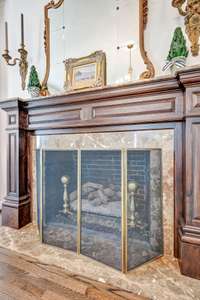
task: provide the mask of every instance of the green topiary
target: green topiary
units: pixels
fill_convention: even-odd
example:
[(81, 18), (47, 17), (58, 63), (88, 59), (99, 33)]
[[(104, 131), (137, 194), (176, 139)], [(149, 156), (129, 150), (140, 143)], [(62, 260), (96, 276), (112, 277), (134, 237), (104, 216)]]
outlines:
[(37, 71), (35, 67), (36, 66), (31, 66), (30, 74), (29, 76), (28, 89), (30, 89), (32, 87), (36, 87), (41, 88), (41, 85), (39, 80)]
[(185, 57), (185, 59), (188, 55), (189, 51), (187, 50), (186, 41), (182, 32), (182, 29), (179, 27), (178, 26), (175, 30), (173, 37), (173, 38), (170, 49), (167, 59), (169, 61), (177, 57)]

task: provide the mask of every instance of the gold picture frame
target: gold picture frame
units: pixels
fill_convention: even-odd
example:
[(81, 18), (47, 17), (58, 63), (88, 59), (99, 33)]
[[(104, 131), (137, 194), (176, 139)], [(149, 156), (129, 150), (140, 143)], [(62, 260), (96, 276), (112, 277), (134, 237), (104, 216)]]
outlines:
[(66, 74), (65, 79), (65, 83), (64, 88), (66, 92), (77, 90), (87, 89), (99, 87), (102, 87), (106, 85), (106, 54), (102, 51), (97, 51), (87, 56), (79, 58), (71, 58), (64, 61)]

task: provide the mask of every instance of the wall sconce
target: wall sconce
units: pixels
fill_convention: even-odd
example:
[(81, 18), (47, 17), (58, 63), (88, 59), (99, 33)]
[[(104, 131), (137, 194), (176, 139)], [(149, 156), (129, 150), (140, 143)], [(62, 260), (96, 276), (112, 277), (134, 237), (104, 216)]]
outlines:
[(186, 0), (173, 0), (172, 2), (172, 6), (178, 9), (180, 15), (185, 17), (185, 20), (186, 32), (190, 41), (192, 45), (191, 47), (192, 55), (196, 57), (199, 53), (200, 45), (199, 47), (200, 29), (200, 1), (198, 0), (188, 0), (184, 11), (183, 5), (185, 4)]
[(19, 61), (19, 70), (21, 78), (21, 82), (22, 90), (25, 90), (26, 86), (26, 78), (28, 71), (28, 64), (27, 59), (28, 53), (25, 49), (24, 38), (24, 17), (22, 13), (21, 16), (21, 44), (19, 50), (18, 48), (19, 55), (20, 53), (20, 58), (12, 58), (9, 54), (8, 35), (8, 24), (9, 23), (5, 22), (5, 44), (6, 46), (4, 52), (2, 56), (5, 60), (7, 65), (10, 66), (15, 66)]

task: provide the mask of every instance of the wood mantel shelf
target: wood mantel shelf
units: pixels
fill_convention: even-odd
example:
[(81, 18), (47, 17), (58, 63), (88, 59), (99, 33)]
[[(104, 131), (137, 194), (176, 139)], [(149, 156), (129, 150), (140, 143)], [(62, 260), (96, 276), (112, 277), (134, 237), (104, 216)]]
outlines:
[(30, 135), (99, 132), (136, 130), (159, 129), (172, 128), (175, 133), (175, 208), (174, 212), (175, 218), (175, 256), (179, 258), (182, 273), (189, 276), (200, 279), (200, 153), (200, 65), (192, 68), (183, 69), (174, 76), (166, 76), (150, 80), (134, 82), (126, 85), (109, 87), (81, 92), (24, 100), (17, 98), (1, 102), (1, 108), (7, 112), (8, 118), (7, 130), (8, 136), (8, 192), (3, 204), (2, 219), (4, 225), (16, 228), (20, 228), (31, 221), (30, 210), (30, 199), (28, 173)]

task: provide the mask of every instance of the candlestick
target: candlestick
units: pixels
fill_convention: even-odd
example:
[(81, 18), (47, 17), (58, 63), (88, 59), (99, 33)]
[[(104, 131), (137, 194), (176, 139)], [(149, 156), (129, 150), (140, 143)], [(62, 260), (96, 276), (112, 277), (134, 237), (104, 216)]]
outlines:
[(9, 23), (5, 22), (5, 50), (8, 50), (8, 24)]
[(5, 49), (3, 54), (2, 55), (5, 60), (7, 65), (10, 66), (15, 66), (18, 62), (19, 64), (19, 69), (21, 78), (21, 82), (22, 90), (25, 90), (26, 86), (26, 80), (28, 69), (28, 63), (27, 59), (28, 53), (25, 48), (24, 39), (24, 17), (22, 13), (21, 16), (21, 44), (19, 49), (18, 50), (20, 57), (13, 58), (9, 55), (8, 42), (8, 24), (9, 23), (5, 22), (5, 43), (6, 49)]
[(21, 44), (22, 48), (24, 45), (24, 16), (25, 15), (21, 14)]

